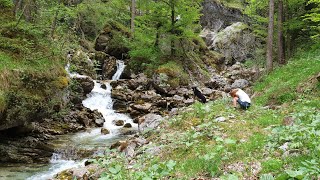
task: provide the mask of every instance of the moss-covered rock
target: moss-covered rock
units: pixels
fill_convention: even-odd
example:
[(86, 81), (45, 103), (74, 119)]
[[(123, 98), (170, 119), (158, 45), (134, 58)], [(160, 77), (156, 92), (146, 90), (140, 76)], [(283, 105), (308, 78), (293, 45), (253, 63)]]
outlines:
[(114, 21), (109, 21), (105, 26), (100, 34), (97, 38), (95, 42), (95, 49), (98, 51), (102, 51), (112, 56), (114, 56), (118, 59), (123, 59), (123, 57), (127, 54), (129, 50), (129, 46), (127, 40), (130, 36), (129, 30), (126, 27), (119, 23)]

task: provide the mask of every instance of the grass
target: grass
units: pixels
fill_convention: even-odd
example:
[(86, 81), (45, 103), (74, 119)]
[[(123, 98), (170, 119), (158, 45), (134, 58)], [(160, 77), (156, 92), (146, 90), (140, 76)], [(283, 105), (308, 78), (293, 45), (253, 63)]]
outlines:
[[(253, 104), (248, 111), (232, 109), (231, 100), (222, 99), (204, 104), (196, 103), (189, 107), (180, 110), (180, 114), (164, 121), (160, 128), (151, 134), (148, 138), (151, 143), (147, 146), (156, 146), (161, 147), (161, 152), (156, 154), (160, 162), (176, 161), (175, 169), (163, 178), (169, 176), (173, 179), (185, 179), (202, 178), (207, 179), (218, 177), (225, 179), (235, 178), (246, 179), (263, 176), (278, 179), (300, 178), (301, 175), (311, 179), (319, 178), (320, 171), (317, 166), (319, 151), (318, 144), (319, 134), (320, 90), (318, 86), (318, 82), (314, 80), (315, 75), (320, 72), (319, 59), (319, 51), (309, 51), (291, 59), (288, 65), (278, 68), (269, 75), (264, 77), (253, 87), (258, 96), (252, 99)], [(294, 126), (283, 126), (283, 119), (288, 116), (295, 117)], [(141, 172), (145, 165), (152, 166), (151, 160), (153, 156), (149, 159), (145, 159), (144, 163), (139, 165)], [(285, 151), (278, 148), (286, 142), (290, 143)], [(226, 118), (226, 122), (217, 122), (216, 118), (221, 116)], [(142, 154), (137, 159), (147, 156)], [(266, 106), (268, 104), (276, 106)], [(294, 96), (289, 95), (291, 92)]]
[[(255, 99), (256, 103), (263, 105), (268, 104), (281, 104), (288, 101), (296, 100), (301, 93), (299, 94), (297, 89), (300, 84), (307, 83), (308, 77), (315, 75), (320, 72), (320, 49), (314, 51), (308, 52), (303, 52), (297, 57), (293, 60), (289, 61), (288, 65), (276, 69), (268, 75), (264, 77), (262, 77), (263, 81), (256, 84), (254, 90), (264, 94)], [(302, 91), (308, 91), (309, 86), (306, 84), (300, 87)]]

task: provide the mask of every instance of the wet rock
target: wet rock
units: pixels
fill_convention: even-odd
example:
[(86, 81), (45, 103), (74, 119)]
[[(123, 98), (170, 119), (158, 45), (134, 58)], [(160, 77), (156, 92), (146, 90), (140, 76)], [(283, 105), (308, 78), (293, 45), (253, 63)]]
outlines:
[(113, 120), (115, 121), (111, 122), (117, 126), (123, 126), (124, 125), (124, 121), (122, 120)]
[(100, 88), (101, 87), (103, 89), (107, 89), (106, 85), (105, 84), (101, 84)]
[(104, 119), (100, 118), (96, 119), (95, 118), (95, 122), (98, 127), (102, 127), (105, 121)]
[(129, 123), (125, 123), (123, 127), (127, 128), (131, 128), (133, 126)]
[(74, 67), (76, 67), (75, 71), (79, 74), (88, 76), (93, 78), (96, 79), (96, 73), (94, 67), (94, 65), (92, 61), (88, 55), (89, 54), (85, 52), (80, 49), (75, 52), (70, 60), (69, 60), (72, 65), (74, 65)]
[(115, 99), (113, 105), (113, 109), (117, 111), (118, 112), (124, 112), (124, 114), (127, 110), (127, 102), (125, 101)]
[(101, 134), (106, 135), (106, 134), (110, 134), (110, 131), (109, 130), (105, 128), (101, 128)]
[(115, 99), (123, 101), (127, 101), (128, 96), (127, 98), (126, 93), (123, 92), (116, 89), (115, 89), (113, 90), (112, 91), (111, 96), (114, 100)]
[(110, 56), (106, 59), (105, 59), (102, 65), (102, 78), (104, 79), (108, 79), (110, 80), (117, 70), (116, 68), (117, 68), (116, 64), (117, 59), (113, 57)]
[(94, 86), (94, 83), (92, 78), (88, 77), (74, 77), (73, 79), (79, 83), (80, 84), (84, 94), (85, 95), (91, 92)]

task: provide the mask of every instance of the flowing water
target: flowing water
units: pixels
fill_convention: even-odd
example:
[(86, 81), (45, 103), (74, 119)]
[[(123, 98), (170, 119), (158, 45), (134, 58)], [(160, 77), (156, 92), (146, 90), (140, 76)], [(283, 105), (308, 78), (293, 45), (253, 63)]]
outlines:
[[(52, 178), (57, 173), (70, 168), (84, 166), (85, 159), (77, 160), (83, 156), (80, 152), (91, 152), (91, 156), (103, 154), (104, 150), (119, 139), (124, 139), (125, 137), (120, 135), (119, 130), (123, 127), (115, 126), (112, 122), (115, 120), (122, 120), (126, 123), (132, 124), (134, 130), (137, 130), (137, 125), (133, 123), (131, 118), (124, 114), (117, 113), (112, 109), (113, 103), (111, 97), (111, 90), (110, 81), (106, 81), (102, 82), (94, 81), (94, 87), (90, 94), (88, 94), (87, 98), (82, 102), (84, 106), (93, 110), (97, 109), (103, 116), (105, 120), (103, 127), (109, 130), (111, 134), (103, 135), (101, 133), (101, 128), (97, 128), (91, 129), (85, 132), (81, 132), (70, 135), (63, 135), (51, 142), (54, 146), (56, 150), (53, 154), (49, 164), (43, 165), (34, 165), (36, 164), (28, 165), (7, 165), (4, 167), (0, 167), (0, 180), (17, 180), (21, 179), (34, 180), (43, 180)], [(123, 61), (117, 60), (117, 71), (112, 78), (112, 80), (118, 80), (123, 72), (125, 66)], [(65, 70), (69, 73), (70, 77), (75, 77), (82, 78), (87, 76), (69, 72), (69, 63)], [(103, 83), (106, 87), (106, 89), (101, 88)]]

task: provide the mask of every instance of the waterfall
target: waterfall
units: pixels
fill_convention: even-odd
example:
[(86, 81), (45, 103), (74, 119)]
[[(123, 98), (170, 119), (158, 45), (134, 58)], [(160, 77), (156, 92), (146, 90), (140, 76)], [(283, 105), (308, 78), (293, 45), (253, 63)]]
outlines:
[[(93, 129), (89, 132), (83, 132), (77, 133), (70, 138), (66, 143), (66, 147), (62, 147), (65, 149), (59, 149), (53, 154), (50, 162), (51, 166), (49, 170), (35, 175), (28, 178), (28, 180), (36, 180), (49, 179), (53, 177), (57, 173), (67, 169), (75, 167), (84, 166), (84, 161), (78, 162), (74, 160), (77, 156), (76, 149), (72, 149), (75, 148), (92, 148), (92, 146), (102, 146), (104, 149), (109, 139), (116, 139), (120, 133), (119, 130), (123, 127), (115, 126), (113, 123), (114, 120), (122, 120), (126, 123), (132, 123), (133, 129), (137, 129), (137, 125), (133, 123), (133, 120), (125, 114), (116, 113), (112, 108), (113, 106), (113, 102), (111, 96), (111, 92), (112, 88), (109, 81), (99, 81), (94, 80), (94, 87), (90, 93), (88, 94), (86, 99), (82, 101), (82, 105), (92, 110), (98, 110), (103, 116), (105, 120), (103, 127), (109, 130), (111, 134), (101, 135), (101, 128), (97, 128)], [(117, 70), (111, 80), (118, 80), (123, 72), (125, 65), (123, 61), (117, 59)], [(68, 63), (65, 69), (71, 77), (87, 77), (76, 73), (70, 73), (70, 64)], [(102, 88), (102, 84), (106, 86), (106, 89)], [(73, 148), (67, 148), (72, 146)]]
[(85, 75), (81, 75), (77, 73), (73, 72), (71, 74), (70, 69), (70, 63), (68, 62), (65, 68), (66, 71), (71, 78), (77, 77), (80, 78), (84, 78), (88, 76)]
[(119, 80), (121, 75), (124, 70), (125, 66), (124, 62), (120, 60), (117, 60), (117, 72), (113, 75), (112, 80)]

